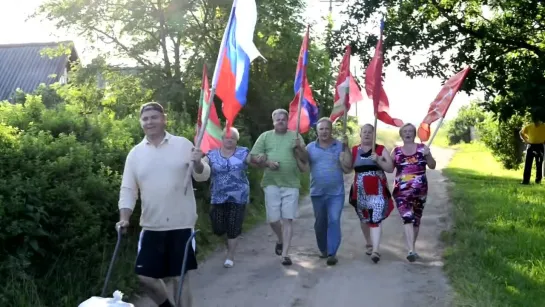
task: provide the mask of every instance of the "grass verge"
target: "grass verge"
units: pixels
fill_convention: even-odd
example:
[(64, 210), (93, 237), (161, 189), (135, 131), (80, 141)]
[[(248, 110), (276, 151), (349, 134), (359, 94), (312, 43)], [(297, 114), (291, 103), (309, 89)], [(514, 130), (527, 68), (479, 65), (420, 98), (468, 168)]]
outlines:
[(523, 171), (505, 171), (482, 144), (465, 144), (458, 147), (458, 152), (444, 173), (454, 184), (450, 191), (453, 206), (454, 228), (443, 237), (449, 245), (445, 253), (446, 263), (445, 268), (457, 295), (455, 302), (459, 306), (544, 306), (543, 299), (545, 292), (545, 186), (523, 186), (519, 184)]

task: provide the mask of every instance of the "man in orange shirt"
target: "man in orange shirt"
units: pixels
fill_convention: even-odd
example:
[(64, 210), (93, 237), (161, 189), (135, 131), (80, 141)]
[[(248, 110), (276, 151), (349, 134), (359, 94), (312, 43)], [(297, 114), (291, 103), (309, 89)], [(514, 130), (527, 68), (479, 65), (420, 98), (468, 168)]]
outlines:
[(523, 178), (522, 184), (528, 185), (530, 181), (532, 165), (535, 158), (536, 162), (536, 175), (535, 182), (540, 185), (543, 174), (543, 161), (544, 155), (545, 133), (545, 125), (538, 118), (538, 114), (536, 111), (532, 116), (532, 120), (533, 122), (523, 127), (520, 132), (520, 136), (527, 145), (526, 157)]

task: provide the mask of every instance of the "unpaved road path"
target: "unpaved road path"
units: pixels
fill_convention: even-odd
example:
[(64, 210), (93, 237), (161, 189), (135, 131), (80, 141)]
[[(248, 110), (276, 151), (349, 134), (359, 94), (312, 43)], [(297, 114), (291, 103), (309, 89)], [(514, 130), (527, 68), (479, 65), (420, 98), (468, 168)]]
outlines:
[[(195, 307), (293, 307), (298, 306), (319, 307), (350, 306), (419, 307), (451, 306), (451, 291), (442, 270), (442, 247), (438, 237), (449, 225), (449, 210), (446, 187), (448, 183), (439, 170), (445, 167), (454, 153), (450, 150), (431, 148), (438, 163), (437, 170), (428, 170), (430, 186), (428, 203), (425, 209), (416, 250), (422, 258), (411, 264), (405, 259), (406, 253), (402, 224), (397, 210), (384, 222), (381, 249), (381, 261), (375, 265), (364, 252), (364, 241), (356, 214), (347, 202), (342, 214), (342, 242), (338, 255), (339, 261), (336, 266), (328, 267), (323, 259), (319, 259), (313, 227), (314, 219), (309, 197), (302, 199), (299, 219), (294, 223), (294, 235), (290, 252), (294, 264), (289, 267), (281, 266), (280, 257), (274, 254), (275, 237), (268, 225), (262, 225), (244, 234), (240, 241), (235, 261), (235, 267), (228, 269), (223, 268), (224, 250), (218, 251), (207, 258), (191, 276)], [(352, 175), (346, 175), (347, 193)], [(394, 181), (389, 174), (389, 183)]]

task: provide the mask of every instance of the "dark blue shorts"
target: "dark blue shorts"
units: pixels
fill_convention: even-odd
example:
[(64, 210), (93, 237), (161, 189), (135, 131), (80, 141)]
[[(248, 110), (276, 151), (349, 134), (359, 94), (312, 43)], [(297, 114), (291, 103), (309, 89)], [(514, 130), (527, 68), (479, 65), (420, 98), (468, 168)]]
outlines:
[[(159, 231), (142, 230), (138, 245), (138, 253), (134, 272), (138, 275), (159, 279), (171, 277), (177, 277), (181, 275), (182, 266), (186, 244), (193, 231), (192, 229), (177, 229), (179, 230)], [(190, 245), (188, 251), (186, 265), (186, 271), (197, 269), (196, 250), (196, 243), (194, 239)]]

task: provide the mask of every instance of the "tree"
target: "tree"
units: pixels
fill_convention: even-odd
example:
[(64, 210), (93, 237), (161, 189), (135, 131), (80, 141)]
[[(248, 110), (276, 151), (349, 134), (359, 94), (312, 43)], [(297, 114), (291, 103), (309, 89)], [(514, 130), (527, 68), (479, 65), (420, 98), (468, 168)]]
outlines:
[[(231, 7), (230, 1), (214, 1), (194, 0), (190, 1), (170, 0), (129, 0), (109, 1), (47, 0), (40, 8), (37, 15), (43, 14), (60, 28), (78, 32), (92, 43), (102, 42), (114, 51), (102, 53), (106, 57), (111, 57), (113, 53), (118, 56), (131, 59), (137, 62), (146, 87), (153, 90), (152, 98), (171, 105), (173, 110), (186, 112), (192, 122), (196, 120), (202, 66), (205, 62), (211, 69), (215, 66), (221, 40)], [(257, 59), (252, 63), (247, 105), (242, 111), (235, 124), (244, 126), (253, 134), (270, 126), (270, 113), (276, 108), (287, 108), (294, 95), (293, 88), (297, 59), (302, 40), (303, 25), (301, 16), (304, 6), (301, 0), (258, 1), (258, 20), (254, 42), (268, 62)], [(309, 60), (309, 79), (314, 88), (316, 100), (324, 106), (332, 102), (330, 89), (332, 84), (331, 70), (327, 54), (322, 46), (323, 42), (317, 40), (312, 44)], [(314, 33), (314, 37), (319, 37), (319, 33)], [(216, 105), (220, 111), (222, 105)]]
[[(485, 92), (487, 99), (485, 106), (505, 121), (514, 114), (523, 114), (530, 108), (540, 106), (545, 96), (545, 46), (542, 39), (545, 32), (545, 6), (538, 1), (498, 0), (493, 1), (475, 0), (417, 0), (411, 1), (391, 0), (387, 1), (381, 0), (370, 1), (356, 0), (347, 9), (348, 18), (339, 31), (331, 39), (329, 45), (333, 55), (340, 54), (347, 41), (352, 42), (354, 51), (367, 63), (377, 40), (377, 30), (373, 28), (372, 33), (362, 30), (361, 25), (376, 22), (381, 14), (385, 14), (385, 50), (387, 62), (394, 61), (398, 62), (398, 68), (410, 77), (421, 76), (439, 77), (445, 79), (466, 65), (471, 65), (473, 69), (464, 83), (463, 91), (481, 90)], [(417, 53), (425, 55), (425, 60), (416, 64), (413, 58)]]

